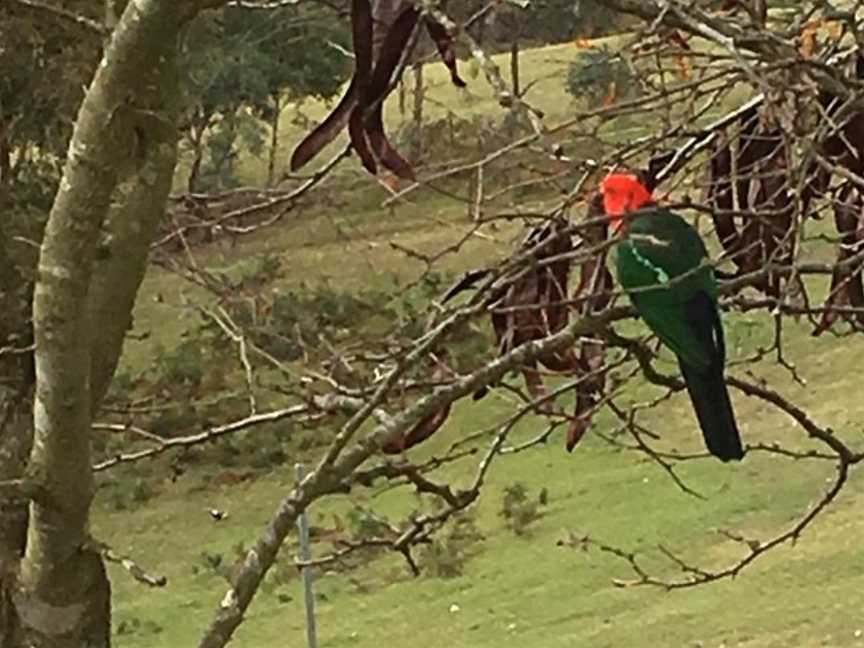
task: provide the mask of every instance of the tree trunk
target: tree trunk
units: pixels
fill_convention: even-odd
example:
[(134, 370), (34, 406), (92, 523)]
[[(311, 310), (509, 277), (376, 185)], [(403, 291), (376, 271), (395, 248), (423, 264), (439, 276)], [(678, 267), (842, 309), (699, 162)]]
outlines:
[(200, 175), (200, 171), (203, 159), (203, 133), (205, 128), (197, 125), (194, 119), (189, 131), (189, 136), (193, 151), (193, 158), (187, 183), (187, 192), (191, 194), (197, 192)]
[(420, 162), (423, 152), (423, 107), (425, 96), (425, 92), (423, 70), (423, 62), (419, 60), (413, 64), (414, 82), (412, 124), (413, 137), (412, 142), (412, 163), (416, 164)]
[(0, 184), (2, 184), (9, 181), (11, 174), (11, 150), (2, 127), (0, 127)]
[(279, 121), (282, 107), (280, 94), (276, 93), (272, 98), (274, 103), (274, 110), (272, 119), (270, 124), (271, 130), (271, 134), (268, 159), (267, 180), (266, 186), (269, 188), (273, 186), (275, 178), (275, 168), (279, 139)]
[[(214, 156), (212, 145), (210, 148), (210, 160), (212, 168), (212, 174), (214, 181), (213, 185), (208, 184), (208, 190), (222, 190), (229, 186), (233, 176), (234, 161), (236, 157), (236, 152), (235, 148), (238, 136), (237, 133), (237, 116), (234, 114), (223, 115), (222, 124), (225, 130), (228, 143), (221, 152), (220, 154)], [(223, 181), (227, 179), (228, 183)]]
[(520, 71), (520, 65), (519, 60), (520, 52), (519, 39), (518, 35), (512, 40), (510, 51), (510, 60), (511, 82), (514, 97), (521, 98)]
[(9, 182), (13, 174), (13, 170), (11, 162), (12, 147), (10, 143), (10, 134), (15, 125), (17, 118), (13, 118), (0, 121), (0, 184)]
[[(110, 586), (98, 546), (89, 536), (89, 511), (93, 493), (90, 442), (92, 418), (113, 376), (146, 262), (148, 247), (167, 200), (176, 159), (176, 136), (180, 102), (179, 79), (176, 66), (178, 31), (205, 3), (162, 0), (134, 0), (120, 18), (78, 114), (59, 188), (46, 225), (33, 292), (32, 325), (35, 344), (35, 389), (31, 416), (30, 398), (33, 373), (27, 353), (7, 354), (0, 359), (17, 358), (18, 390), (1, 394), (0, 480), (20, 479), (20, 496), (30, 499), (29, 510), (7, 500), (0, 509), (0, 553), (4, 564), (0, 579), (0, 645), (4, 648), (109, 648), (111, 639)], [(28, 328), (26, 320), (16, 323), (17, 333)], [(4, 244), (0, 236), (0, 265), (4, 265)], [(7, 298), (11, 292), (0, 285), (0, 295)], [(11, 277), (0, 267), (0, 278)], [(15, 346), (28, 344), (19, 338)]]

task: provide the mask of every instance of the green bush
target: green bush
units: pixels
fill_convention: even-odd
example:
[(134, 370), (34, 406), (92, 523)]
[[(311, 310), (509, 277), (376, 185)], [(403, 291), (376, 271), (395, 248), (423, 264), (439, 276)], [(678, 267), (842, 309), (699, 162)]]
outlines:
[(202, 566), (207, 571), (224, 579), (230, 583), (231, 581), (231, 568), (226, 565), (221, 553), (202, 551), (200, 555), (200, 567), (193, 565), (193, 573), (197, 574)]
[(130, 496), (132, 501), (136, 503), (142, 504), (147, 502), (157, 494), (150, 480), (144, 477), (139, 477), (135, 479)]
[(136, 617), (129, 617), (128, 619), (124, 619), (117, 623), (114, 633), (118, 635), (145, 634), (158, 634), (163, 632), (163, 627), (157, 623), (151, 620), (146, 620), (142, 621)]
[(204, 374), (203, 363), (203, 346), (199, 340), (189, 339), (183, 341), (169, 353), (163, 350), (157, 357), (157, 363), (165, 379), (174, 384), (198, 386)]
[(585, 51), (570, 66), (566, 83), (566, 91), (575, 98), (585, 98), (590, 106), (602, 103), (614, 90), (614, 97), (619, 100), (638, 96), (639, 88), (634, 72), (622, 57), (604, 46), (600, 48), (592, 48)]
[[(425, 329), (430, 299), (437, 296), (452, 279), (450, 275), (430, 273), (409, 289), (394, 296), (390, 291), (372, 289), (349, 293), (326, 285), (314, 287), (296, 287), (286, 291), (274, 291), (273, 284), (278, 274), (272, 267), (256, 270), (256, 292), (251, 300), (247, 293), (241, 298), (227, 301), (225, 306), (234, 321), (248, 330), (255, 344), (282, 361), (289, 362), (308, 356), (329, 357), (330, 351), (324, 340), (333, 344), (363, 336), (372, 348), (375, 342), (390, 337), (413, 339)], [(204, 323), (201, 336), (218, 336), (222, 334), (215, 325)]]
[(347, 514), (346, 519), (352, 540), (357, 541), (361, 541), (374, 538), (385, 537), (391, 533), (391, 526), (386, 517), (381, 516), (372, 510), (356, 504)]
[(501, 509), (499, 515), (504, 518), (506, 525), (517, 535), (525, 535), (529, 531), (528, 527), (541, 516), (539, 506), (540, 496), (537, 501), (529, 498), (527, 490), (519, 481), (505, 488)]
[(462, 575), (467, 562), (478, 550), (478, 544), (485, 538), (476, 525), (473, 511), (466, 511), (454, 515), (447, 527), (448, 531), (444, 537), (437, 536), (421, 548), (419, 554), (419, 564), (424, 573), (439, 578), (454, 578)]

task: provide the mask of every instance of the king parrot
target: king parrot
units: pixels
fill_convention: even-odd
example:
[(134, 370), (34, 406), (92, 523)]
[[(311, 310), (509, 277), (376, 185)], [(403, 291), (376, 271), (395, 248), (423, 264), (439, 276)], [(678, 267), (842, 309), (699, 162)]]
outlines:
[(697, 231), (680, 216), (654, 203), (651, 192), (633, 175), (619, 173), (607, 175), (601, 186), (605, 211), (615, 230), (623, 235), (617, 250), (616, 272), (618, 280), (646, 324), (676, 356), (708, 449), (714, 455), (723, 461), (740, 460), (744, 454), (724, 376), (725, 352), (723, 329), (717, 305), (717, 285), (712, 267), (706, 263), (707, 251)]

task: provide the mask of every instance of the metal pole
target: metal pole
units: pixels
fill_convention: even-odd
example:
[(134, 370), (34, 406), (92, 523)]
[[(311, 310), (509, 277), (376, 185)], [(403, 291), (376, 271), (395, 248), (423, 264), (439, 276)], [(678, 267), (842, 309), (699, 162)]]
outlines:
[[(305, 598), (307, 638), (309, 648), (317, 648), (317, 639), (314, 596), (313, 587), (313, 576), (311, 566), (305, 566), (301, 568)], [(307, 513), (305, 509), (298, 518), (299, 542), (299, 557), (301, 562), (307, 562), (311, 560), (311, 553), (309, 539), (309, 526)], [(305, 469), (302, 463), (296, 463), (295, 467), (298, 484), (305, 476)]]

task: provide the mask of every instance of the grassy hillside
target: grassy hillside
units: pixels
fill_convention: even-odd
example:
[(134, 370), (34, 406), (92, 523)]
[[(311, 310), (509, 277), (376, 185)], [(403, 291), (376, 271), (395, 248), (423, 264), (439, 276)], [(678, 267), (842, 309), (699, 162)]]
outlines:
[[(765, 539), (790, 525), (824, 490), (835, 473), (830, 465), (753, 453), (741, 465), (725, 466), (707, 458), (685, 464), (679, 474), (704, 500), (682, 493), (657, 465), (614, 448), (590, 434), (571, 456), (557, 436), (549, 446), (502, 457), (494, 466), (474, 521), (484, 536), (458, 578), (410, 577), (401, 557), (385, 556), (348, 574), (323, 572), (316, 583), (321, 648), (438, 646), (476, 648), (505, 646), (712, 647), (864, 646), (864, 557), (860, 550), (864, 485), (855, 478), (838, 503), (793, 546), (784, 546), (750, 567), (736, 580), (684, 591), (613, 587), (611, 579), (632, 577), (626, 564), (605, 554), (557, 545), (573, 531), (646, 554), (646, 565), (662, 576), (679, 575), (656, 548), (660, 543), (705, 568), (720, 567), (742, 555), (742, 548), (716, 534), (718, 527)], [(310, 458), (297, 449), (279, 470), (231, 487), (206, 484), (207, 466), (196, 467), (171, 482), (160, 464), (144, 464), (124, 472), (99, 491), (94, 535), (170, 580), (166, 588), (153, 590), (132, 581), (121, 568), (110, 567), (115, 596), (114, 624), (119, 648), (169, 648), (195, 645), (227, 586), (211, 565), (216, 553), (230, 566), (241, 542), (249, 545), (293, 482), (293, 462)], [(260, 254), (277, 253), (292, 283), (338, 282), (348, 288), (399, 287), (417, 276), (424, 266), (389, 246), (390, 240), (417, 250), (443, 249), (466, 232), (465, 205), (443, 197), (389, 211), (375, 204), (310, 213), (242, 241), (235, 249), (210, 247), (199, 260), (212, 269), (232, 271)], [(856, 395), (861, 338), (810, 337), (806, 326), (789, 324), (789, 354), (809, 382), (800, 387), (769, 358), (747, 368), (805, 407), (814, 418), (853, 441), (859, 436), (864, 404)], [(301, 587), (293, 567), (293, 544), (257, 599), (232, 645), (254, 648), (305, 645)], [(155, 344), (175, 344), (193, 319), (183, 302), (203, 297), (175, 276), (155, 271), (148, 274), (136, 312), (136, 332), (150, 331), (150, 339), (128, 343), (125, 369), (146, 367)], [(524, 80), (541, 79), (529, 98), (553, 116), (566, 115), (570, 101), (561, 91), (560, 74), (578, 50), (570, 44), (525, 53)], [(478, 403), (459, 404), (440, 435), (412, 453), (420, 457), (442, 451), (463, 433), (493, 422), (511, 406), (504, 395), (495, 393)], [(733, 394), (746, 441), (804, 442), (793, 422), (759, 402)], [(371, 506), (397, 521), (419, 503), (404, 491), (356, 492), (351, 499), (327, 500), (311, 510), (313, 524), (329, 525), (353, 503)], [(686, 397), (678, 396), (658, 406), (650, 422), (663, 434), (663, 447), (698, 449), (701, 443)], [(549, 502), (523, 537), (511, 532), (498, 514), (505, 488), (522, 482), (532, 498), (548, 488)], [(471, 84), (472, 97), (450, 88), (439, 65), (428, 73), (441, 112), (458, 106), (460, 114), (498, 110), (481, 80)], [(519, 229), (502, 227), (443, 260), (443, 268), (459, 270), (506, 253)], [(739, 360), (770, 339), (767, 316), (753, 313), (728, 319), (730, 355)], [(115, 496), (123, 479), (142, 492), (131, 510), (117, 510)], [(462, 463), (443, 471), (459, 486), (473, 478), (473, 464)], [(513, 442), (536, 434), (542, 423), (529, 418), (517, 429)], [(621, 401), (644, 399), (651, 390), (639, 385)], [(206, 512), (212, 506), (228, 511), (229, 517), (216, 523)], [(608, 432), (615, 425), (609, 416), (600, 415), (595, 429)], [(246, 442), (267, 444), (271, 435), (251, 432)], [(257, 177), (259, 161), (250, 159), (244, 172)], [(328, 553), (327, 544), (316, 546), (316, 555)], [(391, 125), (399, 121), (389, 104)], [(311, 115), (321, 107), (303, 107)]]
[[(684, 467), (682, 476), (706, 501), (683, 494), (656, 465), (619, 453), (590, 435), (572, 456), (565, 454), (558, 438), (551, 446), (499, 460), (477, 512), (477, 524), (486, 537), (458, 579), (410, 578), (400, 558), (383, 558), (349, 576), (325, 575), (317, 582), (321, 646), (412, 646), (421, 635), (433, 645), (476, 646), (514, 645), (527, 641), (536, 646), (706, 645), (779, 646), (857, 646), (862, 603), (860, 538), (862, 493), (858, 483), (793, 547), (784, 547), (757, 563), (735, 581), (682, 592), (613, 588), (611, 578), (631, 578), (627, 565), (604, 555), (555, 546), (573, 530), (623, 547), (648, 551), (648, 566), (670, 577), (677, 573), (657, 555), (658, 542), (705, 567), (718, 567), (742, 554), (741, 548), (720, 538), (713, 529), (724, 528), (763, 538), (786, 526), (810, 504), (834, 472), (817, 462), (794, 462), (755, 454), (740, 466), (723, 466), (707, 458)], [(205, 567), (201, 552), (219, 553), (230, 564), (236, 544), (259, 532), (277, 500), (292, 486), (290, 461), (284, 469), (250, 484), (203, 488), (195, 471), (159, 487), (162, 492), (135, 513), (102, 511), (97, 518), (95, 533), (170, 578), (166, 590), (146, 590), (118, 570), (112, 572), (116, 595), (115, 624), (143, 622), (135, 632), (118, 638), (120, 647), (192, 645), (226, 585)], [(288, 580), (274, 579), (274, 589), (260, 595), (236, 642), (241, 646), (294, 645), (303, 641), (300, 584), (286, 565), (276, 571)], [(852, 378), (837, 384), (835, 370), (849, 355), (841, 346), (821, 341), (811, 349), (820, 362), (807, 362), (808, 353), (794, 354), (816, 388), (809, 394), (789, 390), (820, 420), (845, 425), (861, 418), (861, 404), (846, 406), (831, 395), (851, 386)], [(541, 487), (549, 489), (550, 503), (526, 537), (516, 537), (497, 515), (504, 487), (521, 481), (534, 498)], [(787, 421), (753, 401), (735, 397), (746, 439), (793, 439), (801, 435)], [(698, 435), (684, 399), (678, 397), (656, 412), (665, 441), (694, 450), (698, 445)], [(461, 406), (435, 441), (416, 455), (441, 450), (460, 433), (494, 419), (496, 402), (479, 406)], [(367, 498), (359, 493), (354, 500), (397, 518), (416, 503), (412, 496)], [(330, 513), (345, 510), (346, 503), (332, 501), (313, 509), (313, 523), (330, 526)], [(219, 523), (210, 520), (205, 510), (213, 505), (231, 514)], [(452, 470), (457, 485), (471, 478), (467, 467)], [(517, 439), (537, 431), (537, 422), (526, 422)], [(608, 431), (611, 422), (601, 417), (596, 428)], [(281, 564), (290, 562), (293, 550), (285, 550)]]

